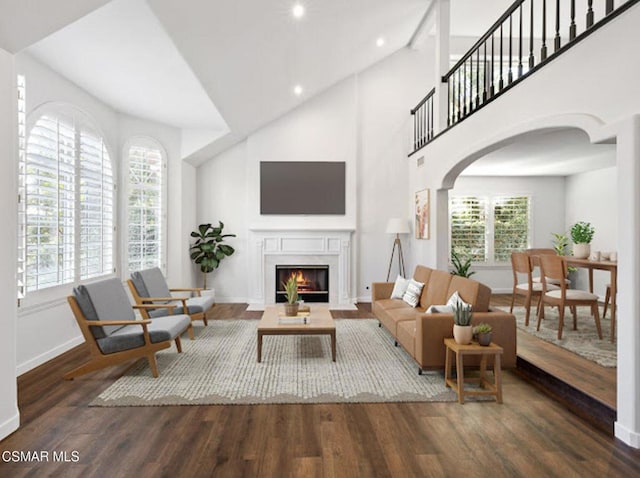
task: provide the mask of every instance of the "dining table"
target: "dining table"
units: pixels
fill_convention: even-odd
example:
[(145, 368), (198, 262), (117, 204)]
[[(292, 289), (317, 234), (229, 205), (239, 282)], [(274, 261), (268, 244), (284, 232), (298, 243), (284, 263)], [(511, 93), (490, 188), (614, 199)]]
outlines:
[(613, 344), (615, 337), (616, 302), (617, 282), (617, 262), (611, 261), (585, 259), (581, 259), (570, 256), (566, 256), (566, 262), (568, 266), (572, 266), (578, 268), (583, 268), (588, 270), (589, 284), (589, 292), (593, 294), (593, 270), (602, 270), (610, 272), (611, 308), (611, 341)]

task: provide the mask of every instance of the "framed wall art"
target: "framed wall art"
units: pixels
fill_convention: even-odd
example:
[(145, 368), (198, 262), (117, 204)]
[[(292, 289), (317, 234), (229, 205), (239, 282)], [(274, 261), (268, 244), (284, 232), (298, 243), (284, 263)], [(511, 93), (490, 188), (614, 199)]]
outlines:
[(430, 239), (430, 199), (429, 197), (430, 189), (425, 189), (415, 193), (415, 230), (417, 239)]

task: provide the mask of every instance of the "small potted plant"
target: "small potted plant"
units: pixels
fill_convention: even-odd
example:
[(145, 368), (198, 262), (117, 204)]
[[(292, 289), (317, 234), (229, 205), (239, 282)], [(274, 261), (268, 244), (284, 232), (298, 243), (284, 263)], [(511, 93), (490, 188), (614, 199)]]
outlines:
[(470, 257), (463, 259), (457, 254), (452, 247), (451, 254), (451, 260), (453, 267), (451, 274), (467, 278), (471, 277), (476, 271), (470, 271), (472, 261)]
[(298, 284), (295, 276), (291, 276), (286, 282), (283, 282), (283, 286), (285, 291), (285, 295), (287, 302), (285, 305), (285, 316), (296, 316), (298, 313), (299, 304), (298, 299)]
[(574, 244), (573, 251), (573, 256), (582, 259), (589, 257), (590, 253), (590, 244), (593, 238), (595, 230), (591, 224), (587, 222), (576, 222), (571, 229), (571, 237)]
[(475, 327), (474, 326), (473, 332), (476, 337), (479, 344), (483, 346), (487, 346), (490, 345), (492, 337), (492, 326), (486, 323), (482, 323)]
[(473, 336), (473, 328), (471, 325), (472, 314), (470, 305), (466, 305), (459, 302), (454, 307), (453, 319), (454, 319), (453, 333), (456, 343), (463, 345), (471, 343)]

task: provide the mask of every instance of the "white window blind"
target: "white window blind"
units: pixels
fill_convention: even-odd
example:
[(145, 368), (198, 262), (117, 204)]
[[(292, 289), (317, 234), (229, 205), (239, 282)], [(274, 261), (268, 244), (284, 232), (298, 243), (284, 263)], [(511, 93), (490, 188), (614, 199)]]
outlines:
[(494, 250), (494, 262), (510, 262), (511, 252), (524, 250), (528, 247), (529, 241), (530, 207), (530, 198), (522, 196), (516, 197), (503, 196), (505, 197), (494, 197), (493, 202)]
[(530, 242), (530, 218), (531, 199), (527, 196), (494, 195), (496, 196), (451, 196), (449, 203), (450, 225), (450, 240), (451, 248), (460, 256), (464, 258), (471, 258), (472, 262), (479, 263), (508, 263), (512, 252), (526, 249)]
[(73, 113), (60, 112), (45, 114), (39, 117), (29, 133), (24, 160), (24, 197), (20, 200), (25, 204), (20, 222), (24, 224), (25, 237), (24, 242), (26, 293), (35, 291), (113, 272), (113, 183), (110, 159), (103, 141), (87, 124), (74, 117)]
[(450, 212), (451, 248), (458, 254), (471, 258), (473, 262), (485, 262), (487, 257), (486, 230), (486, 199), (481, 197), (469, 196), (460, 196), (450, 198), (449, 210)]
[(127, 266), (131, 272), (152, 267), (163, 267), (164, 239), (164, 212), (163, 208), (164, 200), (163, 196), (164, 186), (164, 156), (160, 147), (150, 146), (146, 140), (144, 144), (132, 144), (128, 150), (128, 242), (127, 246), (128, 254)]

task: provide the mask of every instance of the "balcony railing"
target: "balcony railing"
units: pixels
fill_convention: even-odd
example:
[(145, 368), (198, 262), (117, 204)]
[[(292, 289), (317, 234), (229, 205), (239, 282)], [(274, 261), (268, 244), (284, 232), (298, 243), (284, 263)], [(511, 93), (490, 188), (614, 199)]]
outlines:
[[(438, 136), (457, 124), (526, 78), (596, 30), (635, 4), (640, 0), (599, 0), (594, 7), (593, 0), (580, 1), (572, 0), (516, 0), (494, 24), (453, 67), (442, 79), (444, 92), (449, 100), (445, 126), (440, 131), (434, 132), (434, 103), (435, 87), (411, 112), (414, 122), (414, 134), (412, 155)], [(576, 2), (587, 11), (576, 12)]]

